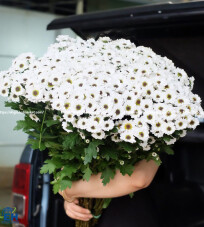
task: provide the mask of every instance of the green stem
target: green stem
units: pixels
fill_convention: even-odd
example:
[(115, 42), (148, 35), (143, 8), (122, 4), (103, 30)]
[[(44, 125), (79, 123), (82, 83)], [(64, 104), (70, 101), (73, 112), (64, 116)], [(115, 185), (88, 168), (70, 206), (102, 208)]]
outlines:
[(40, 132), (39, 146), (39, 150), (40, 149), (42, 138), (42, 134), (43, 126), (45, 118), (46, 113), (46, 109), (45, 109), (42, 122)]

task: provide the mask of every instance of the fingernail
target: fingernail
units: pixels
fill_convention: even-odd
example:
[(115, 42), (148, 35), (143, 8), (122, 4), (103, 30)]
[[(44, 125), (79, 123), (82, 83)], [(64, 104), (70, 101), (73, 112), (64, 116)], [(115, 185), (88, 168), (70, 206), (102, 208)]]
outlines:
[(87, 213), (90, 214), (91, 213), (90, 210), (87, 210)]

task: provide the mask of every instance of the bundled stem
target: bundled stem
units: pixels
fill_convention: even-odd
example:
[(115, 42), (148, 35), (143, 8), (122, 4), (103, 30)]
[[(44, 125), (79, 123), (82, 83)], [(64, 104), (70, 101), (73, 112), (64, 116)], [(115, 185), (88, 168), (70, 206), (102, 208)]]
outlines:
[(100, 216), (102, 212), (103, 207), (104, 199), (100, 199), (86, 198), (79, 198), (79, 205), (90, 210), (91, 210), (92, 214), (98, 218), (93, 218), (89, 221), (84, 221), (76, 220), (76, 222), (75, 227), (94, 227), (97, 223)]

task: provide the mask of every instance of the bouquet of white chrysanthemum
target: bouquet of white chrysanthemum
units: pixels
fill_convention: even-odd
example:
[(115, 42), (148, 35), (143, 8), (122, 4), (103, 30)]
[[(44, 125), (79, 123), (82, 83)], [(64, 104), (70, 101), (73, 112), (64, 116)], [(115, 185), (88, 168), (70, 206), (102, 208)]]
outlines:
[[(137, 47), (128, 40), (122, 39), (113, 41), (107, 37), (101, 38), (97, 41), (90, 39), (86, 41), (79, 38), (73, 39), (68, 36), (59, 36), (56, 43), (50, 46), (46, 54), (37, 60), (31, 53), (23, 54), (14, 60), (10, 69), (0, 73), (0, 91), (2, 96), (7, 96), (10, 101), (5, 104), (14, 109), (25, 113), (25, 120), (19, 121), (15, 129), (21, 129), (33, 137), (27, 140), (34, 149), (47, 150), (49, 156), (41, 170), (41, 174), (48, 172), (53, 174), (54, 193), (71, 186), (72, 182), (83, 178), (88, 181), (91, 175), (102, 172), (101, 178), (105, 186), (113, 178), (118, 168), (122, 174), (132, 175), (135, 163), (143, 159), (154, 160), (159, 166), (160, 162), (160, 152), (173, 153), (170, 145), (175, 143), (180, 137), (185, 136), (187, 130), (195, 129), (199, 122), (198, 118), (204, 117), (204, 113), (200, 104), (201, 100), (199, 96), (192, 93), (194, 78), (188, 77), (185, 71), (174, 66), (173, 62), (165, 57), (158, 56), (150, 49), (141, 46)], [(93, 214), (99, 215), (105, 200), (96, 199)], [(81, 203), (89, 201), (94, 201), (80, 199)]]

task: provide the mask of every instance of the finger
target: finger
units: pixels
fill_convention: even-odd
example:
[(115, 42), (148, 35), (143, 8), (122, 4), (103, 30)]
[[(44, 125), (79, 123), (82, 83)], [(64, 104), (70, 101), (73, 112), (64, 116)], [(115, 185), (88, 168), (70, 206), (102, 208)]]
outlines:
[(90, 210), (87, 209), (73, 203), (71, 204), (70, 205), (70, 209), (73, 211), (83, 214), (90, 214), (91, 213)]
[(71, 218), (84, 221), (89, 221), (90, 219), (90, 217), (86, 217), (84, 214), (83, 216), (69, 209), (67, 209), (66, 212), (67, 215)]
[(76, 199), (71, 203), (70, 203), (65, 200), (64, 201), (64, 207), (65, 211), (71, 204), (78, 204), (79, 203), (78, 199)]
[(62, 196), (63, 196), (62, 191), (60, 189), (58, 193)]
[[(80, 211), (84, 209), (85, 209), (86, 213), (84, 215), (88, 215), (83, 217), (90, 218), (89, 219), (93, 217), (90, 213), (90, 212), (89, 210), (81, 207), (73, 203), (69, 203), (65, 201), (64, 204), (64, 208), (66, 212), (72, 211), (70, 212), (74, 213), (78, 216), (82, 216), (81, 217), (83, 216), (77, 214), (77, 213), (81, 213), (79, 212), (75, 211), (77, 210)], [(74, 207), (76, 206), (79, 208)], [(83, 213), (82, 211), (82, 215)]]
[(80, 213), (70, 209), (72, 213), (76, 215), (78, 218), (82, 218), (86, 219), (90, 220), (89, 219), (93, 218), (92, 214), (86, 214)]
[(76, 198), (73, 202), (73, 203), (78, 204), (79, 204), (79, 200)]

